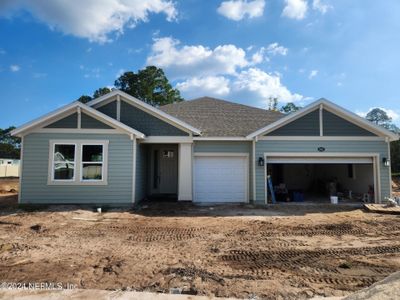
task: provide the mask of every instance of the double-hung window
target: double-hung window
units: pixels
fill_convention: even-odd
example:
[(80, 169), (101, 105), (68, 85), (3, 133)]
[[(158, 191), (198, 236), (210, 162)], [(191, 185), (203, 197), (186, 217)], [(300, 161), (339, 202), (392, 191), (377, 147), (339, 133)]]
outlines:
[(50, 141), (50, 147), (49, 178), (48, 183), (55, 185), (69, 184), (70, 185), (107, 185), (107, 169), (108, 147), (108, 141), (86, 141), (82, 140), (68, 141), (69, 140), (62, 141), (59, 140), (55, 141)]

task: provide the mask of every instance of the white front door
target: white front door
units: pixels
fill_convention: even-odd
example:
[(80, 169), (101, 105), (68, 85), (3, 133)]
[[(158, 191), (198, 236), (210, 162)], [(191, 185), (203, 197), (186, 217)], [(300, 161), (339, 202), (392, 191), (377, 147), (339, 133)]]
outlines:
[(247, 202), (248, 198), (248, 157), (244, 156), (196, 156), (194, 160), (194, 202), (223, 202), (227, 203), (232, 202)]

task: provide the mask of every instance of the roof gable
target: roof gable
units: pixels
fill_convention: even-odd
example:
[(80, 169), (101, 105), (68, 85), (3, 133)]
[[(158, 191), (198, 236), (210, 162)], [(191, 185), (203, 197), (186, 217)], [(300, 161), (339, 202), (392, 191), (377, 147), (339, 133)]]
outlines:
[(144, 111), (149, 114), (166, 122), (180, 129), (197, 135), (201, 135), (201, 130), (173, 116), (134, 97), (122, 91), (118, 90), (114, 90), (109, 93), (105, 95), (91, 101), (86, 104), (92, 107), (97, 108), (102, 105), (109, 103), (115, 100), (119, 101), (123, 101), (135, 107)]
[(365, 130), (370, 132), (375, 135), (387, 138), (391, 141), (398, 140), (400, 136), (382, 127), (372, 123), (365, 119), (333, 103), (325, 99), (321, 99), (314, 102), (300, 110), (289, 115), (271, 124), (257, 130), (247, 136), (247, 138), (254, 138), (259, 136), (264, 135), (290, 123), (317, 109), (325, 110)]

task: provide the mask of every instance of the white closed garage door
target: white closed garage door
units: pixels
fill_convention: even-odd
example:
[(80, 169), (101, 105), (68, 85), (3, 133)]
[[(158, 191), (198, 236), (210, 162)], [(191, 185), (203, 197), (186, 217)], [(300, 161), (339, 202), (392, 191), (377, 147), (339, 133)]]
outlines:
[(194, 160), (194, 202), (212, 202), (216, 203), (221, 202), (227, 203), (232, 202), (240, 203), (241, 202), (247, 202), (248, 194), (248, 156), (196, 156)]

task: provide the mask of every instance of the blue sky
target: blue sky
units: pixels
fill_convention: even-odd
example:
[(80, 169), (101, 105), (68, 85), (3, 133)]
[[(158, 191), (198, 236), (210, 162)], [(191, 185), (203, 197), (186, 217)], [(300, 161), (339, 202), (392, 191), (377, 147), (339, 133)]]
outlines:
[(396, 123), (400, 124), (399, 72), (400, 68), (400, 1), (394, 0), (377, 1), (369, 0), (252, 0), (210, 1), (190, 0), (180, 1), (158, 0), (93, 0), (79, 1), (57, 0), (51, 1), (5, 0), (0, 3), (0, 81), (1, 95), (0, 128), (21, 124), (70, 102), (84, 94), (91, 94), (99, 87), (112, 86), (118, 75), (127, 70), (137, 71), (150, 63), (161, 67), (186, 99), (207, 95), (265, 108), (269, 97), (278, 97), (281, 102), (294, 102), (304, 105), (322, 96), (356, 113), (365, 114), (372, 106), (387, 109)]

